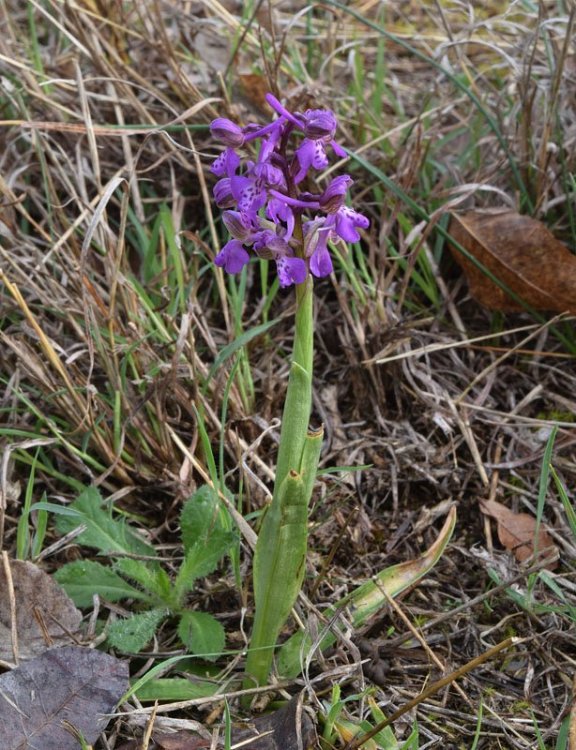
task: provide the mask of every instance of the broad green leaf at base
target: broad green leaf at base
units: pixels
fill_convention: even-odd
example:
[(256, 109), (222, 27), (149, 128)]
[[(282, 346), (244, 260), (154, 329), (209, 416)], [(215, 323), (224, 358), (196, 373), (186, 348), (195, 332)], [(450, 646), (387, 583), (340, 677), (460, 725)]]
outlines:
[(210, 661), (214, 660), (220, 656), (224, 648), (225, 642), (225, 633), (221, 623), (208, 613), (196, 611), (190, 611), (184, 613), (181, 617), (178, 629), (178, 634), (185, 646), (194, 654)]

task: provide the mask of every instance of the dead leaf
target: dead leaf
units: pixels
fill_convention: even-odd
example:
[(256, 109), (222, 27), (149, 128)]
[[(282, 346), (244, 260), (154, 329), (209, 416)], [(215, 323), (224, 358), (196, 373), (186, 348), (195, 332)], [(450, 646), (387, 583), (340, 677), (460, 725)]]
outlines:
[(78, 740), (65, 728), (66, 724), (80, 732), (88, 744), (93, 744), (108, 723), (107, 713), (111, 712), (128, 687), (128, 663), (96, 650), (72, 646), (49, 650), (10, 672), (0, 676), (0, 725), (1, 745), (3, 750), (78, 750)]
[[(46, 573), (31, 562), (14, 560), (9, 562), (15, 598), (16, 627), (18, 642), (18, 658), (27, 659), (42, 653), (52, 645), (70, 644), (72, 640), (70, 634), (77, 633), (83, 616), (62, 588)], [(0, 659), (10, 662), (14, 660), (11, 631), (12, 616), (5, 568), (0, 563)]]
[(180, 730), (170, 734), (162, 734), (158, 735), (154, 734), (154, 740), (159, 750), (202, 750), (211, 746), (210, 741), (193, 734), (184, 730)]
[(250, 102), (254, 106), (261, 111), (269, 113), (270, 109), (265, 98), (266, 93), (270, 90), (270, 86), (266, 77), (260, 74), (244, 73), (240, 73), (237, 77), (239, 81), (241, 92)]
[(316, 732), (313, 722), (307, 712), (303, 710), (303, 693), (293, 698), (279, 710), (252, 720), (248, 729), (238, 729), (232, 731), (232, 745), (236, 746), (243, 742), (251, 750), (306, 750), (317, 746)]
[[(556, 239), (541, 222), (513, 211), (501, 211), (472, 211), (462, 214), (452, 214), (449, 229), (450, 235), (495, 276), (534, 309), (576, 313), (576, 258), (563, 243)], [(480, 303), (491, 309), (508, 311), (521, 310), (522, 306), (489, 278), (471, 261), (455, 248), (451, 247), (452, 253), (466, 275), (472, 296)]]
[(536, 518), (526, 513), (515, 513), (502, 504), (492, 500), (481, 500), (480, 505), (481, 511), (497, 521), (498, 537), (501, 543), (505, 548), (513, 553), (518, 561), (522, 562), (533, 556), (536, 550), (540, 559), (547, 557), (556, 557), (546, 567), (552, 571), (557, 565), (558, 549), (546, 529), (541, 523), (538, 527)]

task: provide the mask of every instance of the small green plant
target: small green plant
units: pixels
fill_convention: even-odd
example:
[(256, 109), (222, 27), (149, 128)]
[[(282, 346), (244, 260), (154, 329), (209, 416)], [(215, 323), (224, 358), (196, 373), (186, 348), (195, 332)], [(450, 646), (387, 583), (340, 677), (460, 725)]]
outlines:
[(77, 543), (97, 550), (99, 554), (113, 558), (109, 564), (88, 560), (80, 560), (66, 564), (55, 573), (55, 578), (79, 607), (91, 607), (95, 593), (109, 602), (132, 600), (139, 610), (128, 617), (111, 622), (107, 632), (109, 644), (123, 652), (139, 653), (153, 637), (162, 622), (168, 618), (176, 618), (179, 637), (191, 654), (210, 660), (216, 659), (224, 650), (225, 636), (223, 627), (211, 614), (187, 608), (187, 599), (197, 579), (212, 573), (237, 540), (226, 511), (222, 509), (216, 492), (208, 486), (202, 486), (183, 505), (180, 521), (184, 557), (174, 579), (156, 559), (156, 550), (126, 522), (106, 506), (97, 488), (89, 487), (67, 508), (43, 503), (43, 509), (58, 513), (57, 527), (60, 532), (68, 533), (78, 529)]
[[(328, 750), (343, 742), (346, 743), (372, 730), (374, 725), (368, 719), (357, 721), (350, 720), (346, 714), (346, 704), (357, 701), (364, 696), (355, 695), (342, 699), (340, 685), (335, 685), (332, 689), (331, 700), (324, 703), (324, 725), (320, 745), (323, 750)], [(366, 750), (400, 750), (400, 746), (391, 727), (386, 727), (365, 743)], [(375, 724), (384, 720), (384, 715), (371, 695), (368, 695), (368, 702), (370, 710), (371, 718)]]

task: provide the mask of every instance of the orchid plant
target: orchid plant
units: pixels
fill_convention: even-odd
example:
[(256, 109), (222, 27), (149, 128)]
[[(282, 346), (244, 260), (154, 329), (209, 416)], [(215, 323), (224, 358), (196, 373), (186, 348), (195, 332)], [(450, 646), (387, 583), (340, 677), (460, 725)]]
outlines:
[[(272, 93), (265, 98), (276, 115), (273, 121), (263, 126), (252, 124), (242, 127), (228, 119), (218, 118), (211, 123), (212, 136), (226, 147), (212, 165), (211, 170), (219, 179), (214, 188), (215, 202), (223, 211), (223, 221), (231, 236), (215, 258), (215, 264), (231, 274), (239, 273), (250, 261), (250, 250), (258, 257), (275, 261), (280, 287), (296, 286), (296, 309), (294, 345), (283, 417), (272, 501), (263, 518), (254, 554), (253, 573), (255, 615), (246, 668), (246, 687), (264, 684), (268, 679), (278, 636), (300, 591), (304, 575), (307, 549), (308, 508), (319, 461), (323, 430), (309, 430), (312, 401), (313, 337), (313, 277), (327, 277), (333, 270), (329, 241), (357, 242), (360, 238), (359, 230), (369, 227), (369, 219), (346, 205), (348, 191), (353, 181), (349, 175), (340, 175), (332, 179), (321, 193), (307, 190), (315, 172), (328, 166), (328, 147), (340, 158), (347, 155), (334, 139), (338, 123), (333, 111), (320, 109), (290, 113)], [(238, 150), (254, 141), (259, 141), (257, 161), (243, 160)]]

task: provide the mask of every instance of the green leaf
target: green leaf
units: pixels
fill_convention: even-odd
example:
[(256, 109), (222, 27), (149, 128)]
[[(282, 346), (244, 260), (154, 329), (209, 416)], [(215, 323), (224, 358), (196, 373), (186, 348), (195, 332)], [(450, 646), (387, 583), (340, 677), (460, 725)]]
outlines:
[(110, 624), (108, 631), (108, 641), (111, 646), (125, 653), (139, 653), (149, 642), (153, 637), (161, 620), (165, 618), (166, 614), (165, 610), (156, 609), (132, 615), (127, 618), (117, 620)]
[(305, 570), (308, 533), (308, 499), (305, 495), (307, 488), (301, 476), (292, 470), (285, 478), (281, 487), (277, 490), (263, 520), (256, 545), (253, 563), (253, 579), (255, 614), (247, 661), (244, 688), (265, 684), (268, 677), (278, 636), (288, 617), (300, 590)]
[(136, 695), (140, 701), (144, 702), (153, 701), (177, 701), (192, 700), (213, 695), (220, 689), (220, 684), (216, 681), (212, 682), (202, 681), (195, 681), (185, 678), (161, 678), (151, 680), (136, 691)]
[(98, 489), (94, 487), (89, 487), (84, 490), (68, 509), (77, 513), (76, 517), (67, 514), (59, 516), (56, 523), (59, 533), (66, 534), (81, 525), (88, 527), (77, 538), (77, 543), (83, 545), (94, 548), (105, 554), (113, 552), (119, 552), (144, 555), (155, 555), (155, 550), (128, 527), (125, 521), (114, 518), (110, 511), (102, 508), (103, 500)]
[(214, 660), (222, 654), (225, 643), (225, 633), (222, 624), (208, 613), (193, 611), (182, 614), (178, 628), (178, 635), (190, 652), (207, 660)]
[(133, 587), (108, 567), (93, 561), (75, 561), (65, 565), (54, 573), (54, 578), (64, 589), (78, 607), (88, 607), (92, 605), (93, 596), (96, 592), (105, 599), (112, 602), (130, 598), (142, 600), (150, 599), (146, 594)]
[(204, 485), (197, 490), (185, 503), (182, 509), (180, 522), (183, 545), (186, 552), (206, 539), (217, 529), (222, 528), (220, 517), (221, 505), (216, 491), (208, 485)]
[(181, 515), (181, 531), (185, 554), (185, 559), (180, 568), (174, 586), (174, 594), (177, 602), (181, 603), (186, 593), (190, 591), (196, 579), (209, 574), (215, 569), (219, 562), (235, 543), (237, 538), (235, 532), (229, 530), (229, 521), (226, 510), (222, 506), (215, 490), (206, 485), (197, 490), (184, 505)]
[[(456, 511), (454, 506), (450, 511), (442, 529), (434, 543), (418, 558), (384, 569), (371, 579), (358, 587), (348, 596), (324, 612), (327, 620), (337, 615), (340, 609), (347, 606), (351, 617), (353, 627), (359, 628), (372, 616), (387, 604), (385, 592), (393, 598), (416, 583), (435, 566), (443, 553), (453, 533), (456, 520)], [(281, 677), (294, 678), (301, 671), (303, 662), (311, 651), (316, 648), (323, 652), (337, 641), (335, 633), (330, 629), (319, 641), (314, 644), (309, 634), (299, 631), (282, 644), (277, 656), (277, 670)]]
[(236, 540), (236, 533), (228, 531), (220, 530), (206, 541), (194, 546), (186, 553), (186, 557), (179, 570), (174, 586), (175, 594), (177, 601), (181, 602), (183, 597), (191, 590), (196, 579), (208, 575), (215, 570), (219, 562), (230, 549)]
[(165, 570), (156, 563), (145, 563), (139, 560), (128, 558), (122, 558), (115, 561), (113, 568), (124, 576), (136, 582), (148, 592), (164, 602), (168, 603), (170, 599), (171, 583), (168, 575)]

